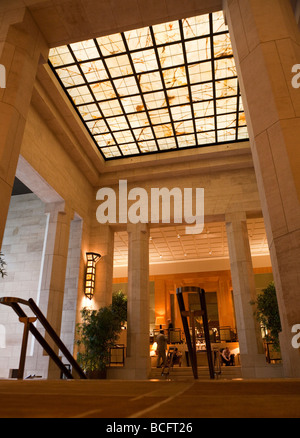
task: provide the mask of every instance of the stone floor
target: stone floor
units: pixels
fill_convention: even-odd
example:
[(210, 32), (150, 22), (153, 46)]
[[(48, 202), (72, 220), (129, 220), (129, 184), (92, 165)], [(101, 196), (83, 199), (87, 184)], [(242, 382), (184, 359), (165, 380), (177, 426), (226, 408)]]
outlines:
[(131, 381), (101, 380), (22, 380), (0, 380), (0, 418), (104, 418), (108, 419), (129, 418), (178, 418), (182, 419), (195, 418), (300, 418), (300, 380), (283, 379), (279, 380), (212, 380), (193, 380), (187, 379), (182, 381), (165, 380)]

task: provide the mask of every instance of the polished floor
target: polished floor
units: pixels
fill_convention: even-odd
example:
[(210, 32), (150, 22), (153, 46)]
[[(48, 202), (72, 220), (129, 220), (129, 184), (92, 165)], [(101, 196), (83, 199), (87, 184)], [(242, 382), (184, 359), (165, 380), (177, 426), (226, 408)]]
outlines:
[(55, 381), (39, 380), (0, 380), (0, 418), (104, 418), (111, 419), (124, 418), (128, 419), (139, 418), (247, 418), (300, 418), (300, 379), (292, 380), (288, 379), (280, 380), (218, 380), (212, 381), (200, 380), (167, 381), (158, 380), (140, 381), (93, 380), (59, 380)]

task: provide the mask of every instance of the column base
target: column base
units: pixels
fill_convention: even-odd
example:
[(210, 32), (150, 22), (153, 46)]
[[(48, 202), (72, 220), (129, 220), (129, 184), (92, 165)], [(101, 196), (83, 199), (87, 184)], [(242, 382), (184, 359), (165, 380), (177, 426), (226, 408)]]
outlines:
[(148, 380), (150, 375), (150, 357), (149, 360), (143, 358), (138, 360), (138, 364), (135, 359), (131, 358), (126, 358), (125, 366), (121, 368), (108, 368), (107, 379), (132, 380)]
[(283, 369), (282, 364), (268, 364), (264, 354), (258, 354), (254, 356), (245, 355), (241, 355), (241, 366), (242, 378), (247, 379), (258, 379), (283, 378)]

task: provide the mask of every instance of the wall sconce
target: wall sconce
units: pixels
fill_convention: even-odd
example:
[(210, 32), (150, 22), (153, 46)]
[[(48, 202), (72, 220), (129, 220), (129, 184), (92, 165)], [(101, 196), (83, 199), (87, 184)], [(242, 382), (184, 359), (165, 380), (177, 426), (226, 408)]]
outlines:
[(95, 285), (95, 276), (96, 268), (95, 270), (96, 263), (100, 260), (101, 256), (102, 255), (95, 253), (90, 252), (86, 253), (87, 262), (85, 280), (85, 287), (84, 292), (87, 297), (91, 300), (93, 298)]

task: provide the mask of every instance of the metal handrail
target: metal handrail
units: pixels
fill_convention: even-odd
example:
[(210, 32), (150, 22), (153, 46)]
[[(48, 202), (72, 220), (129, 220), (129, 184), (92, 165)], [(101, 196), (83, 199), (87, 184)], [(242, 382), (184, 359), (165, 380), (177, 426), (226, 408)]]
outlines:
[[(12, 297), (0, 297), (0, 304), (6, 305), (11, 307), (19, 317), (19, 320), (24, 323), (23, 339), (18, 374), (18, 379), (22, 379), (24, 374), (24, 369), (28, 335), (29, 330), (47, 353), (60, 369), (65, 376), (69, 379), (74, 379), (74, 376), (62, 362), (59, 357), (46, 340), (37, 329), (33, 323), (37, 318), (48, 334), (65, 357), (70, 363), (81, 379), (86, 379), (87, 377), (81, 368), (55, 331), (41, 311), (34, 301), (31, 297), (28, 301), (20, 298)], [(29, 318), (19, 304), (28, 306), (35, 315), (36, 318)]]
[[(205, 293), (204, 289), (198, 287), (190, 286), (185, 287), (181, 287), (176, 289), (176, 294), (179, 307), (186, 340), (187, 345), (189, 353), (194, 376), (195, 379), (198, 379), (196, 347), (195, 324), (195, 316), (201, 316), (203, 324), (206, 348), (209, 370), (210, 378), (215, 379), (214, 366), (212, 357), (212, 353), (209, 335), (209, 330), (206, 304)], [(186, 311), (184, 301), (182, 294), (184, 293), (188, 293), (190, 292), (194, 292), (198, 293), (200, 305), (201, 310), (196, 310)], [(190, 319), (190, 324), (192, 328), (192, 339), (190, 333), (189, 326), (187, 317)]]

